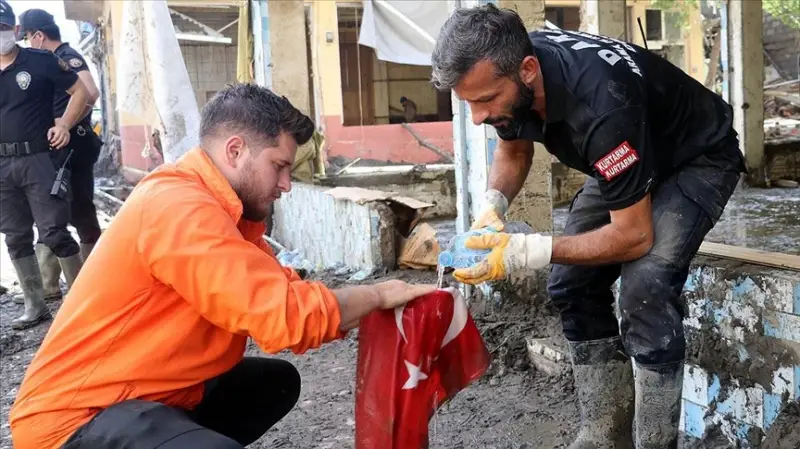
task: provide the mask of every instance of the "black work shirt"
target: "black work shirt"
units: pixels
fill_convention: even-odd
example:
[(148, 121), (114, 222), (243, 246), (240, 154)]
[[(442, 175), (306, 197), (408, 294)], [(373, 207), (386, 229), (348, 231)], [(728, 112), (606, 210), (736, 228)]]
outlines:
[[(54, 50), (54, 54), (62, 60), (67, 63), (71, 70), (76, 73), (89, 70), (85, 60), (81, 54), (66, 43), (63, 43)], [(54, 110), (54, 117), (59, 118), (64, 115), (71, 96), (65, 91), (58, 91), (55, 93)], [(88, 125), (90, 121), (90, 115), (88, 115), (78, 124)]]
[(14, 62), (0, 73), (0, 142), (7, 143), (26, 141), (36, 143), (47, 142), (47, 132), (54, 124), (53, 110), (54, 94), (71, 88), (78, 80), (77, 75), (69, 69), (67, 63), (59, 59), (52, 52), (27, 48), (21, 48)]
[(540, 142), (564, 164), (597, 179), (609, 209), (616, 210), (627, 207), (644, 198), (654, 184), (699, 155), (716, 151), (732, 134), (732, 108), (718, 96), (666, 60), (640, 47), (628, 43), (586, 33), (555, 30), (533, 32), (529, 35), (542, 71), (546, 104), (545, 121), (532, 111), (522, 126), (515, 130), (498, 128), (498, 136), (505, 140), (525, 139)]

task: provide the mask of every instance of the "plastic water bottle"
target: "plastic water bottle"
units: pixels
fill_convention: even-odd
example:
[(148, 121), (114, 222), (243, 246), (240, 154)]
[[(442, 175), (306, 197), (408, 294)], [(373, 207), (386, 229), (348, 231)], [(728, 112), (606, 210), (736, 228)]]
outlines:
[(451, 240), (447, 250), (440, 252), (438, 259), (438, 263), (441, 267), (466, 268), (478, 263), (486, 257), (492, 250), (474, 249), (470, 249), (466, 247), (466, 240), (471, 237), (498, 232), (495, 229), (487, 227), (482, 229), (474, 230), (454, 236)]
[[(470, 237), (499, 232), (493, 228), (488, 227), (480, 229), (469, 231), (465, 233), (456, 235), (451, 241), (447, 250), (441, 252), (438, 258), (438, 263), (440, 267), (461, 268), (466, 268), (477, 264), (489, 255), (491, 251), (490, 249), (471, 249), (466, 247), (466, 240)], [(533, 229), (524, 222), (510, 222), (505, 224), (503, 232), (511, 234), (517, 233), (528, 234), (533, 233)]]

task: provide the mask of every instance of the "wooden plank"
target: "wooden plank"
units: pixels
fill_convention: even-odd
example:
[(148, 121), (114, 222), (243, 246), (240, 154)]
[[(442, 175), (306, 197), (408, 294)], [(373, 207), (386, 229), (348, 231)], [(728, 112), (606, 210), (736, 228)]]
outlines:
[(698, 254), (716, 257), (770, 267), (795, 271), (800, 271), (800, 256), (795, 255), (771, 252), (748, 248), (708, 242), (704, 242), (701, 246)]

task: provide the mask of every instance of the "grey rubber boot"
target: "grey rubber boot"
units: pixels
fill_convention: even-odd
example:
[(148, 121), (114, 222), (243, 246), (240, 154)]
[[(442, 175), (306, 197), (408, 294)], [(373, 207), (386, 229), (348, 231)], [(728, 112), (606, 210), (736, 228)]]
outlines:
[(60, 286), (61, 267), (57, 258), (50, 248), (43, 244), (36, 244), (35, 250), (42, 277), (45, 299), (46, 301), (53, 300), (60, 300), (62, 297), (62, 292)]
[[(63, 296), (60, 286), (61, 267), (57, 258), (50, 248), (40, 242), (35, 245), (35, 252), (41, 274), (45, 301), (50, 301), (61, 300)], [(20, 304), (24, 304), (24, 295), (14, 295), (14, 302)]]
[(682, 390), (684, 361), (667, 364), (654, 366), (645, 366), (637, 365), (634, 371), (636, 390), (636, 410), (635, 421), (636, 449), (676, 449), (678, 442), (678, 431)]
[(68, 289), (72, 287), (79, 273), (83, 263), (80, 252), (75, 254), (75, 255), (64, 258), (58, 258), (58, 261), (64, 273)]
[(11, 324), (12, 328), (19, 330), (29, 328), (50, 317), (50, 313), (48, 308), (44, 301), (44, 294), (41, 275), (36, 256), (32, 256), (11, 260), (23, 291), (25, 310), (22, 316), (13, 320)]
[(95, 243), (80, 243), (80, 252), (82, 260), (85, 263), (92, 250), (94, 249), (95, 245)]
[(569, 342), (575, 384), (580, 404), (582, 421), (581, 428), (574, 442), (570, 445), (568, 449), (633, 449), (632, 429), (634, 409), (634, 389), (632, 368), (630, 360), (624, 352), (620, 336), (611, 338), (581, 342)]

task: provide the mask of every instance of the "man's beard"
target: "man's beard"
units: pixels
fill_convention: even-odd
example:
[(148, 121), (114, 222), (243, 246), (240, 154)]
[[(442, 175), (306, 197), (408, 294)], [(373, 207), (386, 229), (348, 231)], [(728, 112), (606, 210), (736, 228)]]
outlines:
[[(518, 88), (518, 96), (514, 103), (510, 107), (511, 117), (490, 117), (484, 120), (484, 124), (492, 125), (501, 133), (506, 134), (510, 133), (516, 135), (528, 118), (531, 113), (534, 102), (534, 93), (533, 89), (525, 85), (518, 77), (515, 81)], [(495, 125), (505, 121), (505, 125)]]
[(264, 220), (266, 216), (264, 209), (268, 209), (259, 198), (252, 188), (250, 188), (250, 183), (254, 176), (253, 166), (248, 162), (244, 169), (240, 183), (233, 187), (242, 204), (242, 218), (249, 221), (259, 222)]

